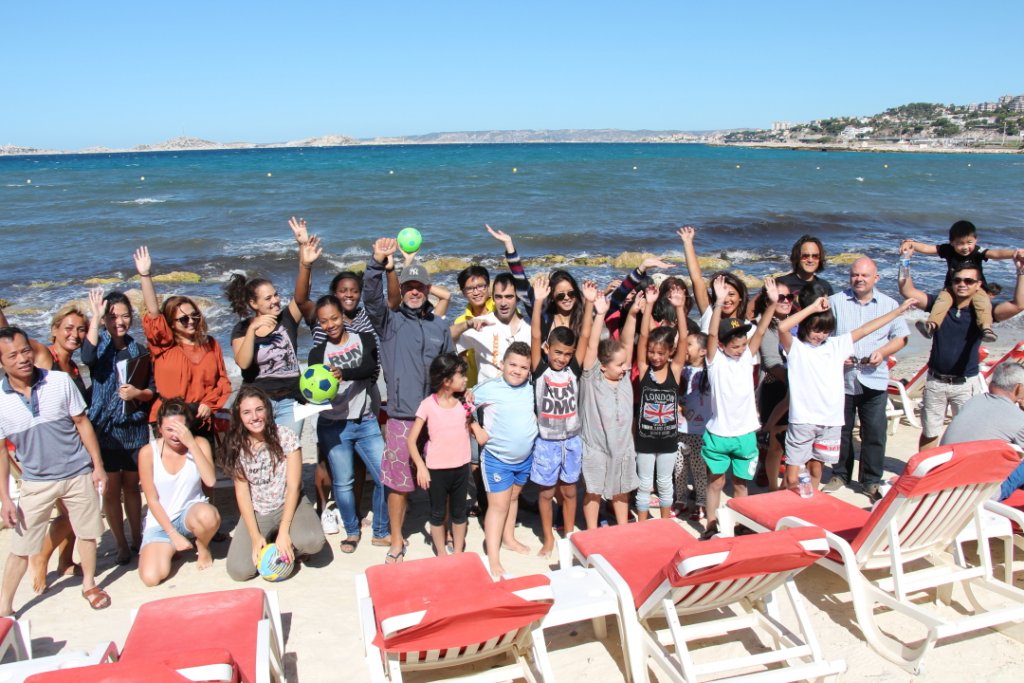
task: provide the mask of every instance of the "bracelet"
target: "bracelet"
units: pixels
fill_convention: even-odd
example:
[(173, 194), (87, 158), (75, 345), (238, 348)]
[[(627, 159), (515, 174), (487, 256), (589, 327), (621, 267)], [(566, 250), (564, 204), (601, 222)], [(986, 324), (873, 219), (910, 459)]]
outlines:
[(1016, 274), (1019, 276), (1024, 276), (1024, 267), (1021, 267), (1017, 269)]
[(141, 273), (139, 274), (140, 278), (144, 278), (151, 277), (151, 273), (147, 273), (143, 274)]
[(384, 268), (385, 272), (390, 273), (396, 272), (394, 267), (391, 268)]

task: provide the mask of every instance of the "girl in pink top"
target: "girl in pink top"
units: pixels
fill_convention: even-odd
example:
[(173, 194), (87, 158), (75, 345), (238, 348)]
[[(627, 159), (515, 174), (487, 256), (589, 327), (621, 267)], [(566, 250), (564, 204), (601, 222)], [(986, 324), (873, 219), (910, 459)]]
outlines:
[[(482, 447), (487, 442), (487, 433), (474, 421), (471, 405), (462, 401), (467, 383), (467, 362), (457, 354), (449, 353), (436, 356), (430, 367), (430, 379), (432, 394), (422, 401), (417, 410), (415, 421), (408, 437), (408, 447), (419, 486), (427, 490), (430, 502), (430, 527), (436, 555), (447, 555), (444, 521), (447, 508), (451, 515), (453, 546), (456, 552), (464, 552), (467, 526), (467, 500), (470, 471), (470, 430)], [(428, 430), (421, 455), (419, 447), (425, 424)]]

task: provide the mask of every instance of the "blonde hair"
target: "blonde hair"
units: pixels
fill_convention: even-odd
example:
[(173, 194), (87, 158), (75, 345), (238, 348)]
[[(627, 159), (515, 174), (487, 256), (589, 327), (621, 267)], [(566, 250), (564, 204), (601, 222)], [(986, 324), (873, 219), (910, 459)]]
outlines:
[(87, 326), (89, 322), (89, 317), (79, 303), (74, 302), (70, 302), (58, 309), (51, 319), (51, 327), (50, 342), (52, 343), (56, 340), (56, 336), (54, 332), (67, 317), (71, 315), (76, 315), (82, 318)]

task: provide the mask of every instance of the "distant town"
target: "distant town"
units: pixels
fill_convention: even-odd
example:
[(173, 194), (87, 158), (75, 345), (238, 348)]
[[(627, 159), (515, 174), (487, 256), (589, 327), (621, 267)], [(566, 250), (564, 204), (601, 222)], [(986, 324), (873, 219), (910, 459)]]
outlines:
[(680, 143), (848, 151), (899, 151), (1024, 153), (1024, 95), (1005, 95), (996, 101), (963, 105), (926, 103), (904, 104), (870, 116), (842, 116), (803, 122), (776, 121), (769, 129), (751, 128), (707, 131), (590, 129), (462, 131), (360, 139), (334, 134), (294, 141), (263, 143), (239, 142), (219, 142), (184, 136), (153, 144), (144, 144), (125, 149), (94, 147), (76, 150), (50, 150), (10, 144), (0, 145), (0, 155), (20, 155), (159, 152), (166, 151), (352, 146), (361, 145), (581, 143)]

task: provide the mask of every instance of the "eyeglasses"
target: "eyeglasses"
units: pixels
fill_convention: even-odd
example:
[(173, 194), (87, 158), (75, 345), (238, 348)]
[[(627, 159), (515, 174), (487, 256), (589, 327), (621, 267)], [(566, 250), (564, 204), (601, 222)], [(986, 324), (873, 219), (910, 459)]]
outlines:
[(576, 293), (573, 291), (569, 291), (565, 292), (562, 292), (554, 295), (553, 300), (556, 302), (561, 302), (567, 299), (576, 299)]
[(970, 278), (952, 277), (952, 284), (960, 284), (962, 283), (971, 286), (978, 283), (979, 281), (978, 279)]
[(201, 319), (201, 315), (197, 312), (193, 312), (192, 314), (184, 315), (180, 316), (174, 319), (181, 325), (186, 326), (190, 320), (196, 324)]
[(820, 254), (816, 253), (801, 253), (801, 259), (816, 260), (820, 260)]
[(789, 294), (778, 294), (778, 302), (791, 302), (795, 300), (795, 295), (791, 293)]
[(487, 285), (485, 284), (476, 284), (478, 285), (466, 286), (463, 290), (465, 293), (482, 291), (486, 289)]

